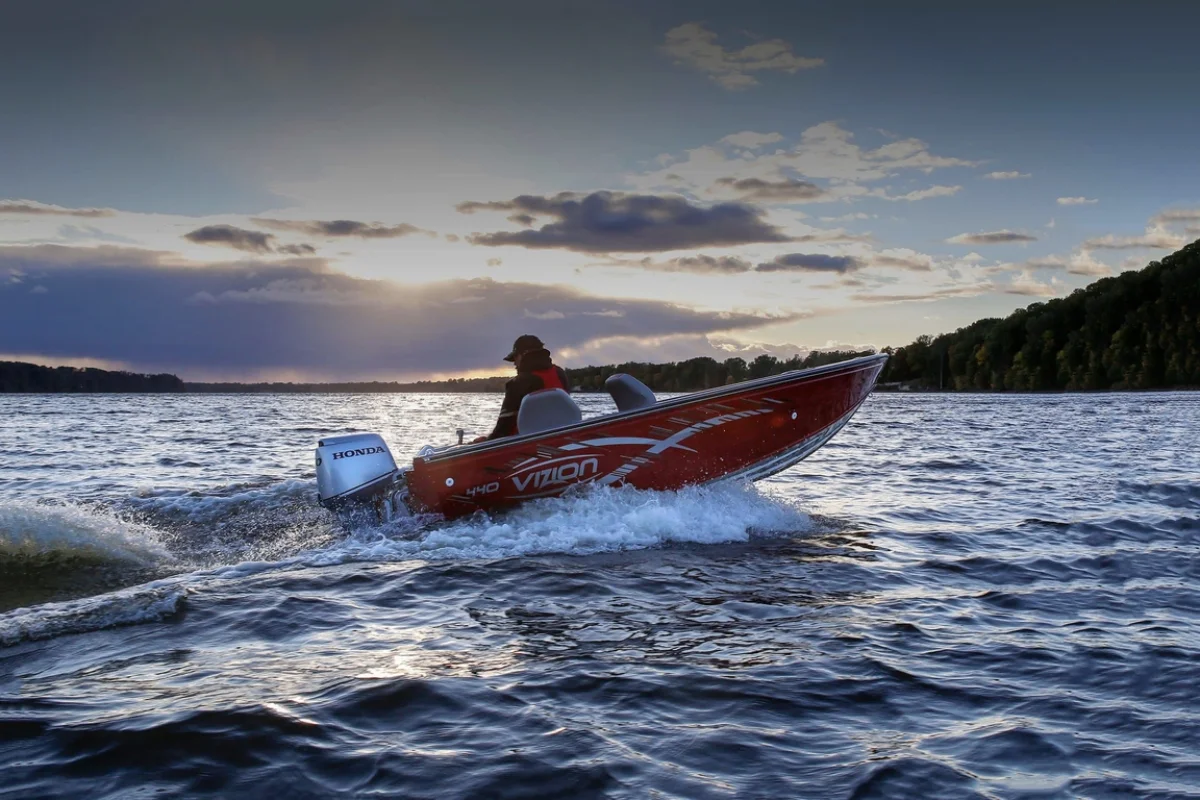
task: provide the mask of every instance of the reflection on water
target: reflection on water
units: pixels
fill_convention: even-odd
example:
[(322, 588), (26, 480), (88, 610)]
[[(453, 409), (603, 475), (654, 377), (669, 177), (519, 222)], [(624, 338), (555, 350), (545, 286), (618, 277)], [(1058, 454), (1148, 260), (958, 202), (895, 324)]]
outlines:
[(1164, 394), (1027, 397), (873, 396), (854, 422), (813, 459), (752, 489), (725, 487), (658, 495), (618, 490), (536, 503), (499, 518), (341, 533), (315, 503), (310, 447), (320, 434), (362, 428), (382, 431), (398, 454), (490, 422), (498, 398), (488, 396), (42, 397), (0, 400), (0, 413), (19, 422), (1, 428), (0, 543), (0, 670), (0, 793), (19, 797), (215, 793), (223, 796), (377, 794), (421, 797), (1182, 796), (1200, 787), (1197, 664), (1200, 660), (1200, 448), (1200, 397)]

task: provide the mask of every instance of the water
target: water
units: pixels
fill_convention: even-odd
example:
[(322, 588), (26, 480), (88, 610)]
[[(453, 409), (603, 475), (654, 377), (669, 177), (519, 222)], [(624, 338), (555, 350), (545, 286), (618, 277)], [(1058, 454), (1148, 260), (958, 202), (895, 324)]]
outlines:
[[(310, 449), (320, 434), (379, 429), (399, 454), (451, 439), (454, 427), (485, 428), (498, 406), (497, 396), (4, 396), (0, 406), (0, 797), (282, 796), (527, 797), (1183, 797), (1200, 793), (1200, 394), (1070, 396), (873, 396), (844, 431), (809, 461), (760, 485), (655, 494), (618, 490), (536, 503), (502, 517), (341, 533), (315, 502)], [(602, 398), (584, 397), (589, 413), (604, 410)]]

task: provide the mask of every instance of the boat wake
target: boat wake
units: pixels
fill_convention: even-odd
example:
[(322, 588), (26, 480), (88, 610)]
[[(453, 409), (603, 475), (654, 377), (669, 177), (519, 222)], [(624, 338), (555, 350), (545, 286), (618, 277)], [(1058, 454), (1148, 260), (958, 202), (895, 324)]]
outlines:
[(317, 505), (312, 482), (291, 481), (261, 486), (231, 486), (208, 493), (146, 493), (107, 505), (49, 505), (7, 506), (1, 510), (0, 573), (12, 577), (0, 594), (0, 613), (0, 644), (158, 620), (177, 611), (188, 591), (268, 571), (316, 568), (352, 563), (500, 559), (542, 555), (584, 555), (688, 544), (720, 544), (809, 531), (813, 521), (803, 512), (744, 483), (690, 488), (669, 492), (649, 492), (626, 488), (598, 487), (532, 502), (493, 517), (482, 513), (448, 523), (434, 518), (410, 518), (383, 526), (341, 531), (332, 516)]
[(313, 563), (323, 564), (347, 561), (388, 561), (414, 559), (492, 559), (551, 554), (582, 555), (659, 547), (674, 544), (716, 544), (748, 541), (751, 537), (808, 531), (812, 525), (809, 516), (792, 506), (769, 497), (747, 483), (689, 488), (667, 492), (647, 492), (625, 487), (594, 486), (572, 494), (530, 502), (496, 517), (481, 514), (447, 523), (429, 525), (416, 536), (411, 535), (414, 521), (403, 521), (384, 527), (359, 529), (338, 545), (312, 555)]

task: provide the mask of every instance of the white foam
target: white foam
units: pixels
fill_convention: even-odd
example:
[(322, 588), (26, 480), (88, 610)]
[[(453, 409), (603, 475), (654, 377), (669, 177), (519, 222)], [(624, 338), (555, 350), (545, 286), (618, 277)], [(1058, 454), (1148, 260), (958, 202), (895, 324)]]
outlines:
[(411, 533), (411, 527), (360, 530), (334, 546), (305, 557), (307, 564), (319, 565), (349, 561), (390, 561), (414, 559), (499, 558), (558, 553), (580, 555), (657, 547), (673, 543), (717, 544), (746, 541), (754, 532), (797, 532), (811, 529), (811, 519), (794, 507), (760, 494), (752, 485), (730, 484), (711, 487), (691, 487), (671, 492), (646, 492), (628, 488), (596, 487), (579, 495), (533, 501), (494, 519), (482, 516), (436, 526), (415, 538), (403, 538)]
[(0, 560), (19, 559), (42, 560), (61, 558), (133, 562), (139, 564), (159, 563), (171, 558), (152, 528), (126, 520), (107, 510), (76, 505), (53, 505), (6, 501), (0, 508)]
[(172, 582), (165, 582), (161, 585), (153, 584), (90, 598), (57, 603), (49, 603), (0, 615), (0, 646), (7, 646), (28, 640), (37, 640), (122, 626), (158, 621), (178, 612), (188, 591)]

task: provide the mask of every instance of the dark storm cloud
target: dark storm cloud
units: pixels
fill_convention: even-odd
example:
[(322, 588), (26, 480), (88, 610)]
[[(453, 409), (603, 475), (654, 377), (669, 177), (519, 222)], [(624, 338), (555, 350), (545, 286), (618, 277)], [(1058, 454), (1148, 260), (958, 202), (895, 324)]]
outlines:
[(778, 256), (768, 262), (761, 263), (754, 269), (758, 272), (835, 272), (843, 274), (860, 269), (865, 265), (863, 261), (852, 256), (840, 256), (816, 254), (793, 253)]
[(281, 220), (265, 218), (253, 218), (254, 223), (276, 230), (292, 232), (317, 237), (333, 238), (337, 237), (376, 238), (397, 238), (417, 233), (432, 235), (432, 232), (407, 223), (388, 225), (351, 220)]
[(84, 218), (110, 217), (116, 213), (112, 209), (92, 208), (68, 208), (26, 200), (0, 200), (0, 214), (58, 216), (64, 216)]
[(1008, 230), (976, 233), (965, 233), (946, 239), (947, 243), (974, 245), (981, 245), (1034, 242), (1038, 239), (1034, 236)]
[(469, 240), (474, 244), (490, 246), (512, 245), (535, 249), (560, 249), (592, 253), (619, 252), (658, 252), (698, 247), (789, 241), (789, 236), (765, 221), (762, 209), (739, 203), (723, 203), (707, 207), (693, 205), (683, 197), (633, 194), (599, 191), (584, 195), (567, 192), (551, 196), (522, 195), (506, 202), (463, 202), (456, 207), (460, 212), (469, 214), (479, 211), (509, 211), (553, 220), (533, 230), (473, 234)]
[(758, 178), (735, 179), (729, 176), (716, 180), (717, 185), (728, 187), (742, 194), (744, 199), (765, 202), (788, 203), (807, 202), (826, 199), (828, 195), (825, 189), (813, 183), (797, 179), (784, 179), (777, 181), (770, 181)]
[(244, 229), (229, 225), (222, 224), (205, 226), (184, 235), (185, 239), (197, 244), (210, 244), (221, 245), (247, 252), (263, 254), (271, 252), (273, 248), (271, 242), (274, 236), (262, 232)]
[(0, 274), (19, 269), (25, 280), (0, 284), (0, 338), (9, 352), (116, 360), (142, 368), (169, 369), (182, 374), (256, 375), (271, 369), (287, 369), (317, 377), (356, 378), (500, 368), (495, 342), (535, 331), (552, 349), (577, 348), (607, 337), (659, 337), (751, 329), (788, 319), (757, 314), (703, 312), (670, 303), (597, 297), (564, 287), (474, 279), (410, 286), (356, 278), (331, 271), (320, 258), (269, 263), (254, 260), (218, 265), (174, 264), (167, 255), (116, 247), (83, 248), (42, 246), (0, 248)]

